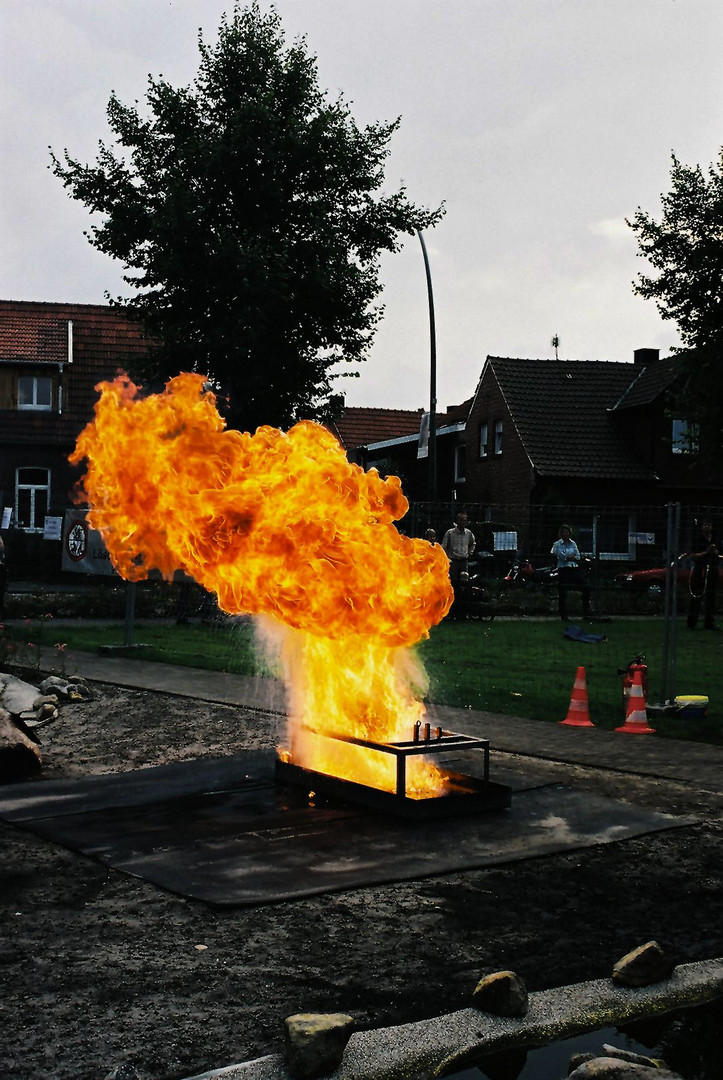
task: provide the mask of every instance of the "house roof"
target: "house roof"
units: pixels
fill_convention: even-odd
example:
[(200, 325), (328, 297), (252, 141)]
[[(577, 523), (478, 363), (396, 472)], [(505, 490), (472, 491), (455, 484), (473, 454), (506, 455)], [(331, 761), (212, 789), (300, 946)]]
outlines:
[(94, 355), (101, 351), (108, 359), (115, 358), (120, 365), (123, 355), (147, 351), (148, 344), (139, 325), (122, 313), (108, 306), (84, 304), (31, 302), (0, 300), (0, 361), (36, 363), (64, 363), (69, 361), (68, 334), (68, 322), (72, 323), (82, 333), (76, 344), (82, 351), (85, 340), (92, 343)]
[[(402, 410), (371, 407), (346, 407), (341, 418), (328, 424), (329, 429), (335, 434), (347, 451), (363, 446), (382, 444), (398, 439), (416, 437), (419, 433), (423, 410)], [(465, 402), (456, 406), (449, 406), (446, 412), (436, 414), (436, 422), (437, 430), (459, 423), (465, 424), (474, 398), (470, 398)]]
[(533, 466), (539, 475), (624, 480), (644, 480), (654, 478), (653, 470), (642, 462), (614, 418), (613, 409), (638, 373), (630, 362), (519, 359), (488, 357), (487, 364), (492, 371), (507, 405), (513, 423)]
[(614, 406), (613, 410), (618, 410), (648, 405), (661, 396), (680, 375), (680, 360), (676, 355), (654, 361), (640, 369), (638, 374), (630, 383)]
[(46, 317), (38, 318), (8, 302), (0, 302), (0, 361), (43, 363), (52, 362), (57, 363), (68, 362), (68, 318), (60, 318), (54, 313), (45, 313)]
[(347, 451), (370, 444), (409, 435), (413, 435), (419, 432), (422, 411), (403, 410), (369, 407), (346, 407), (342, 416), (328, 425)]

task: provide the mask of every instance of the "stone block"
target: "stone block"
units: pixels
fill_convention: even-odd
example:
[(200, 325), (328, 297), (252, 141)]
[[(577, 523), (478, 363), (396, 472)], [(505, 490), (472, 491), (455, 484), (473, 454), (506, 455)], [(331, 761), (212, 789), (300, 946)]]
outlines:
[(612, 976), (613, 981), (620, 985), (631, 987), (640, 987), (650, 985), (665, 980), (671, 976), (675, 967), (674, 963), (657, 942), (651, 941), (627, 953), (614, 965)]
[(526, 1014), (528, 1006), (528, 992), (523, 980), (513, 971), (501, 971), (483, 977), (477, 985), (473, 993), (473, 1007), (497, 1016), (512, 1017), (520, 1017)]
[(355, 1026), (353, 1018), (345, 1014), (319, 1014), (305, 1013), (292, 1015), (285, 1020), (285, 1057), (290, 1074), (297, 1080), (310, 1080), (327, 1075), (338, 1067), (350, 1036)]

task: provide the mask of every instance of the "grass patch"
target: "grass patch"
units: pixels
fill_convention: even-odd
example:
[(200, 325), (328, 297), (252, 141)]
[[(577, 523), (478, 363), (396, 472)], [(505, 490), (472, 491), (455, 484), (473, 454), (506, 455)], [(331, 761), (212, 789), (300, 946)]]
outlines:
[[(134, 626), (132, 642), (146, 646), (133, 655), (135, 659), (251, 676), (269, 674), (268, 670), (257, 656), (253, 646), (253, 629), (250, 623), (239, 623), (231, 626), (197, 623), (181, 626), (159, 622)], [(119, 647), (125, 644), (124, 624), (118, 622), (92, 625), (54, 620), (27, 620), (18, 626), (6, 627), (0, 639), (0, 656), (28, 666), (34, 648), (55, 649), (59, 662), (66, 651), (98, 652), (101, 647)]]
[[(429, 700), (440, 704), (558, 722), (566, 717), (577, 666), (585, 666), (591, 719), (599, 727), (613, 729), (624, 721), (619, 670), (642, 652), (649, 667), (649, 703), (659, 702), (661, 691), (663, 620), (653, 618), (594, 625), (590, 628), (607, 636), (605, 643), (586, 645), (564, 639), (560, 620), (538, 621), (512, 620), (443, 622), (417, 648), (430, 676)], [(251, 676), (270, 673), (254, 652), (252, 624), (242, 623), (228, 627), (193, 623), (186, 627), (162, 622), (135, 626), (134, 641), (150, 646), (135, 658)], [(712, 713), (702, 720), (684, 720), (678, 717), (654, 717), (653, 725), (661, 736), (723, 744), (723, 635), (687, 630), (679, 620), (675, 693), (708, 695)], [(123, 623), (90, 625), (51, 619), (31, 620), (0, 632), (0, 663), (4, 658), (22, 664), (21, 650), (29, 654), (38, 645), (59, 650), (59, 658), (66, 650), (95, 651), (102, 645), (123, 645)]]
[[(559, 722), (566, 717), (577, 666), (585, 666), (591, 720), (599, 727), (613, 729), (623, 723), (622, 678), (617, 672), (642, 652), (649, 669), (649, 703), (661, 700), (663, 624), (661, 619), (627, 620), (590, 626), (591, 631), (607, 635), (602, 644), (580, 644), (563, 638), (561, 621), (496, 620), (492, 622), (442, 622), (418, 648), (431, 679), (429, 699), (440, 704)], [(679, 621), (676, 660), (676, 694), (707, 694), (715, 711), (702, 721), (656, 716), (653, 725), (661, 735), (723, 744), (723, 721), (719, 715), (723, 694), (722, 635), (700, 631), (692, 633)]]

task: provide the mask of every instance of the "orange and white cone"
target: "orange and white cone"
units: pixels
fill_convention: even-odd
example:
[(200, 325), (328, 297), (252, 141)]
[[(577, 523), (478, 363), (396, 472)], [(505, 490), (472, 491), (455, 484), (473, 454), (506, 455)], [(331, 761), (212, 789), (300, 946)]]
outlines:
[(558, 722), (562, 725), (580, 727), (592, 727), (596, 726), (590, 721), (588, 698), (586, 683), (586, 675), (584, 666), (579, 666), (577, 670), (567, 716), (564, 721)]
[(614, 729), (618, 732), (629, 733), (654, 733), (655, 729), (649, 726), (647, 716), (647, 708), (640, 670), (634, 670), (633, 675), (633, 681), (626, 702), (626, 717), (623, 725)]

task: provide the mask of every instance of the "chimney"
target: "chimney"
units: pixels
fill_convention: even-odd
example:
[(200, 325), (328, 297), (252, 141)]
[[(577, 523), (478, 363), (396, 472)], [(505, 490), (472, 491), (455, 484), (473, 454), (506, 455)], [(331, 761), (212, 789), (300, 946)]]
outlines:
[(639, 366), (645, 366), (659, 360), (659, 349), (647, 348), (641, 348), (634, 350), (634, 363)]

